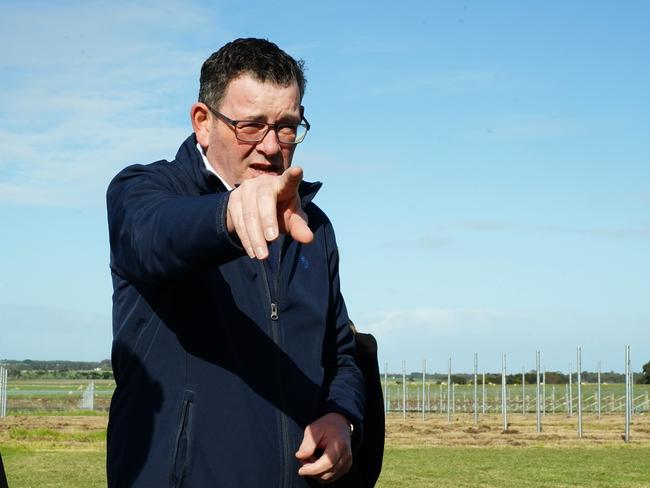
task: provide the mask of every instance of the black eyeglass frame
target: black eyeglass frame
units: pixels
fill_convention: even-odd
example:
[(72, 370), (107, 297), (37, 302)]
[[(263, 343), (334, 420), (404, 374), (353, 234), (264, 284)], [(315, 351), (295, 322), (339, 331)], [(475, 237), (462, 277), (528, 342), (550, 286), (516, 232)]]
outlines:
[[(237, 140), (246, 143), (259, 143), (265, 138), (271, 128), (275, 131), (279, 143), (287, 145), (297, 145), (303, 141), (311, 127), (310, 124), (303, 115), (301, 120), (305, 123), (292, 124), (286, 123), (267, 124), (269, 123), (250, 120), (233, 120), (222, 113), (212, 108), (211, 106), (204, 102), (210, 111), (214, 115), (230, 125), (233, 129)], [(238, 123), (246, 123), (257, 124), (266, 126), (266, 129), (260, 138), (255, 140), (240, 139), (238, 132)], [(291, 127), (293, 126), (301, 126), (305, 128), (305, 133), (301, 139), (297, 141), (291, 142), (280, 141), (279, 136), (279, 129), (283, 127)]]

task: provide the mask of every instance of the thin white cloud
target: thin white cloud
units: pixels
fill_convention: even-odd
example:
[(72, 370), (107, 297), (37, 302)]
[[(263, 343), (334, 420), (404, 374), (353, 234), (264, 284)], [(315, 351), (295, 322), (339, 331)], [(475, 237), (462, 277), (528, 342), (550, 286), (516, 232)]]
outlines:
[[(621, 310), (608, 314), (562, 310), (529, 309), (459, 308), (405, 308), (401, 309), (379, 309), (371, 314), (355, 318), (355, 324), (360, 331), (374, 334), (379, 346), (380, 364), (388, 363), (390, 372), (396, 373), (401, 369), (402, 360), (406, 361), (407, 372), (420, 370), (423, 359), (429, 359), (429, 371), (445, 371), (447, 357), (453, 357), (453, 370), (469, 373), (472, 369), (473, 354), (478, 351), (480, 369), (490, 371), (499, 371), (502, 353), (507, 353), (509, 371), (533, 364), (535, 350), (541, 350), (544, 365), (550, 370), (563, 369), (575, 358), (575, 346), (582, 345), (585, 368), (595, 368), (596, 361), (617, 356), (619, 349), (622, 354), (624, 344), (636, 341), (641, 345), (648, 341), (647, 324), (650, 317)], [(645, 360), (637, 353), (635, 361), (638, 369)], [(615, 369), (622, 368), (622, 361), (603, 367)]]
[(447, 231), (459, 230), (463, 230), (493, 232), (529, 232), (570, 234), (591, 237), (613, 239), (645, 239), (650, 238), (650, 227), (646, 226), (632, 227), (610, 228), (560, 226), (556, 225), (543, 225), (525, 224), (507, 221), (495, 220), (482, 220), (472, 220), (441, 227)]
[(111, 340), (110, 314), (91, 314), (77, 310), (47, 307), (0, 304), (0, 332), (2, 339), (0, 346), (0, 357), (10, 359), (56, 359), (99, 360), (109, 357)]
[(499, 343), (508, 338), (508, 347), (512, 347), (512, 338), (516, 337), (520, 340), (526, 340), (522, 334), (512, 335), (518, 325), (526, 324), (530, 331), (534, 330), (535, 319), (523, 312), (480, 308), (414, 308), (410, 309), (390, 309), (378, 310), (370, 315), (359, 317), (355, 322), (360, 331), (373, 334), (378, 342), (380, 361), (388, 363), (390, 372), (397, 372), (399, 365), (405, 359), (407, 371), (416, 371), (422, 359), (429, 358), (429, 371), (442, 371), (447, 357), (455, 356), (454, 368), (459, 368), (458, 358), (464, 356), (470, 358), (473, 351), (482, 351), (485, 346), (490, 345), (499, 353)]
[(4, 77), (0, 84), (0, 105), (4, 106), (0, 120), (0, 145), (4, 148), (0, 166), (0, 201), (42, 205), (103, 206), (105, 188), (112, 175), (126, 165), (173, 157), (177, 147), (191, 130), (186, 114), (198, 88), (198, 71), (205, 52), (182, 50), (180, 39), (189, 35), (199, 38), (198, 32), (210, 32), (213, 36), (220, 31), (198, 6), (173, 2), (143, 2), (119, 4), (100, 2), (82, 2), (65, 4), (18, 4), (3, 6), (3, 15), (0, 21), (0, 44), (13, 47), (3, 50), (0, 56)]
[(460, 231), (503, 233), (507, 232), (570, 235), (599, 239), (620, 240), (627, 240), (646, 239), (650, 238), (650, 227), (646, 226), (613, 228), (579, 227), (552, 225), (545, 225), (525, 224), (500, 220), (478, 219), (437, 226), (436, 232), (423, 235), (409, 241), (390, 241), (383, 243), (381, 247), (403, 249), (403, 248), (427, 250), (445, 248), (458, 241), (458, 237), (453, 238), (448, 235), (456, 235)]
[(482, 121), (482, 127), (476, 127), (468, 132), (467, 137), (482, 139), (488, 138), (492, 140), (496, 139), (513, 140), (536, 140), (551, 139), (577, 135), (585, 132), (589, 126), (593, 124), (593, 120), (587, 121), (564, 117), (521, 116), (510, 120), (488, 120)]
[[(0, 180), (0, 200), (34, 205), (81, 206), (103, 206), (106, 187), (111, 178), (118, 169), (136, 162), (142, 163), (165, 157), (173, 157), (177, 144), (188, 134), (184, 130), (175, 128), (161, 129), (133, 129), (127, 130), (102, 128), (106, 140), (95, 141), (81, 150), (76, 146), (76, 142), (66, 137), (66, 128), (60, 127), (51, 134), (14, 136), (0, 132), (0, 145), (6, 145), (8, 141), (19, 142), (18, 149), (20, 153), (9, 163), (13, 166), (11, 176), (4, 174)], [(79, 137), (92, 137), (92, 127), (79, 127)], [(61, 138), (57, 138), (55, 133), (62, 133)]]
[(489, 329), (494, 329), (498, 324), (522, 319), (522, 314), (517, 312), (485, 309), (415, 308), (411, 309), (381, 310), (369, 318), (364, 327), (368, 330), (381, 336), (397, 333), (404, 334), (421, 334), (447, 337), (479, 330), (485, 332)]

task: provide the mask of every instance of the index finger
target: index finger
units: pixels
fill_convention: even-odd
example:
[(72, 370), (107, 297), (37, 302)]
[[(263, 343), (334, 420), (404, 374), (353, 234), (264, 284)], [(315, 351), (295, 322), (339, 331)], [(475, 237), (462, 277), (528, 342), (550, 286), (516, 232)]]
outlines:
[(280, 176), (278, 188), (278, 200), (283, 201), (296, 195), (298, 191), (298, 188), (303, 178), (303, 171), (301, 167), (289, 167)]
[(264, 236), (267, 241), (272, 241), (278, 236), (277, 203), (276, 196), (269, 186), (261, 186), (257, 195), (257, 204), (258, 212), (263, 231)]

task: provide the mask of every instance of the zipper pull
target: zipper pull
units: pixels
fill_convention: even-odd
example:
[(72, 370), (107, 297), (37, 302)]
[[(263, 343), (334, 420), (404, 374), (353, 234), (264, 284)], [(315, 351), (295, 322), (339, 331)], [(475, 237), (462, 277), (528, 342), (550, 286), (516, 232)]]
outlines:
[(279, 317), (277, 304), (272, 302), (271, 305), (271, 320), (275, 321), (278, 320)]

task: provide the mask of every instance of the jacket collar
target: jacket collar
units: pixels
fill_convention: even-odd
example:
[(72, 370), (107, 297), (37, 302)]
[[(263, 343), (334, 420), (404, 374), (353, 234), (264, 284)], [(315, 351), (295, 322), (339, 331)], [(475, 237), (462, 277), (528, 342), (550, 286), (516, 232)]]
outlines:
[[(197, 186), (199, 190), (200, 194), (209, 194), (217, 192), (225, 192), (226, 188), (216, 175), (207, 170), (199, 153), (196, 147), (197, 141), (193, 132), (181, 145), (176, 155), (175, 159), (185, 170)], [(310, 203), (323, 184), (320, 182), (309, 182), (303, 181), (299, 188), (299, 194), (301, 198), (301, 204), (304, 208), (309, 202)]]

